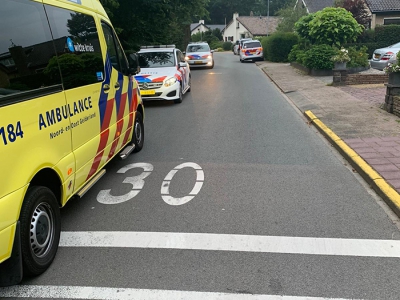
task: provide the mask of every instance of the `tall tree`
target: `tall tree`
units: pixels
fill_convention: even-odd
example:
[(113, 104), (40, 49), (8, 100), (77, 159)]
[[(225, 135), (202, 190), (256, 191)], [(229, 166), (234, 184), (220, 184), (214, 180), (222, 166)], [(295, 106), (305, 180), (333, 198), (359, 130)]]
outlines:
[(269, 15), (276, 15), (277, 11), (285, 6), (293, 0), (249, 0), (245, 1), (241, 0), (211, 0), (208, 6), (208, 10), (210, 14), (210, 22), (214, 24), (224, 24), (226, 18), (227, 24), (231, 21), (234, 13), (239, 13), (240, 16), (249, 16), (252, 11), (254, 16), (266, 16), (268, 13), (268, 5), (269, 7)]
[(294, 7), (296, 0), (291, 0), (287, 6), (279, 10), (276, 14), (282, 18), (277, 27), (277, 31), (284, 32), (294, 32), (295, 30), (295, 24), (301, 17), (306, 15), (307, 13), (306, 9), (304, 8), (300, 5), (296, 8)]
[[(182, 49), (189, 40), (188, 30), (190, 30), (190, 25), (193, 15), (208, 16), (206, 8), (209, 0), (154, 0), (150, 1), (146, 0), (113, 0), (118, 2), (119, 6), (111, 8), (105, 3), (105, 7), (111, 10), (113, 16), (111, 19), (115, 27), (120, 28), (119, 33), (119, 37), (125, 49), (138, 50), (141, 45), (168, 44), (175, 44)], [(111, 0), (100, 0), (106, 2)]]
[(364, 0), (336, 0), (335, 2), (335, 6), (337, 7), (341, 7), (352, 13), (353, 16), (359, 24), (365, 26), (363, 27), (368, 27), (371, 17)]

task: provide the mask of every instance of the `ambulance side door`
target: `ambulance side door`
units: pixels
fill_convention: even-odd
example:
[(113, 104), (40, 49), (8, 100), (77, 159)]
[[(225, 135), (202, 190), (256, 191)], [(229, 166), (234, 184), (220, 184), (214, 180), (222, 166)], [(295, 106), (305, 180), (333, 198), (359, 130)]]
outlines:
[(102, 29), (106, 45), (106, 67), (111, 70), (111, 79), (109, 85), (110, 90), (109, 95), (109, 99), (114, 98), (114, 103), (112, 115), (110, 122), (110, 135), (109, 139), (110, 143), (109, 147), (106, 152), (107, 159), (111, 159), (127, 142), (130, 138), (133, 121), (135, 104), (133, 102), (133, 78), (129, 73), (129, 66), (128, 61), (122, 48), (115, 32), (110, 24), (104, 20), (100, 22)]
[(75, 156), (75, 181), (73, 186), (74, 192), (85, 184), (90, 174), (97, 170), (95, 163), (99, 150), (101, 127), (101, 114), (98, 103), (102, 100), (102, 90), (107, 77), (104, 65), (99, 32), (99, 23), (95, 13), (85, 10), (77, 11), (78, 8), (65, 3), (65, 8), (47, 6), (47, 12), (57, 50), (62, 79), (66, 97), (67, 103), (61, 112), (62, 116), (70, 118), (70, 125), (66, 130), (71, 133), (72, 143), (72, 150)]

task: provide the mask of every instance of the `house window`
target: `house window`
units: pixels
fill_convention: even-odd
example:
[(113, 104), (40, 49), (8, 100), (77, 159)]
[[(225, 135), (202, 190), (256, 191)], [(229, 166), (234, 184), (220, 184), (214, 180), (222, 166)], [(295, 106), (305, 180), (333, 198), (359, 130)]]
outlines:
[(236, 28), (237, 28), (241, 27), (239, 26), (239, 22), (237, 22)]
[(399, 24), (400, 26), (400, 18), (384, 18), (384, 25), (397, 24)]

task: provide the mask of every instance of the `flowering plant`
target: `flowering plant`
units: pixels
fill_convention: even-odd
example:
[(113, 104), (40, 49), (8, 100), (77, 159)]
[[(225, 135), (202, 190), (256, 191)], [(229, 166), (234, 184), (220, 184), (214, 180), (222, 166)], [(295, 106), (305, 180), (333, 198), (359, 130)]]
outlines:
[(387, 74), (400, 72), (400, 51), (399, 51), (396, 56), (397, 58), (397, 63), (393, 64), (391, 63), (387, 64), (389, 65), (382, 70)]
[(348, 50), (344, 48), (339, 49), (341, 50), (337, 50), (337, 54), (331, 57), (331, 60), (334, 62), (342, 63), (349, 62), (351, 60), (348, 54)]
[(397, 64), (393, 64), (389, 63), (388, 66), (383, 69), (386, 74), (394, 73), (399, 72), (400, 72), (400, 66)]

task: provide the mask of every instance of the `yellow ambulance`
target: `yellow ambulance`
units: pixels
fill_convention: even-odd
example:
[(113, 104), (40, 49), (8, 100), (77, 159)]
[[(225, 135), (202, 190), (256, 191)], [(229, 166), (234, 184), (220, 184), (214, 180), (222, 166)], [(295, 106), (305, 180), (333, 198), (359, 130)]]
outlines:
[(60, 209), (71, 197), (81, 197), (106, 172), (103, 168), (115, 155), (125, 159), (129, 153), (141, 151), (144, 141), (144, 110), (137, 83), (133, 77), (138, 71), (137, 61), (126, 56), (119, 42), (116, 34), (99, 0), (1, 0), (0, 11), (0, 230), (0, 285), (4, 286), (19, 283), (23, 275), (34, 276), (43, 273), (52, 262), (57, 252), (60, 235)]

